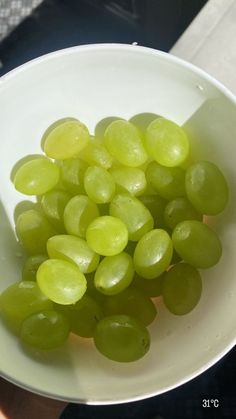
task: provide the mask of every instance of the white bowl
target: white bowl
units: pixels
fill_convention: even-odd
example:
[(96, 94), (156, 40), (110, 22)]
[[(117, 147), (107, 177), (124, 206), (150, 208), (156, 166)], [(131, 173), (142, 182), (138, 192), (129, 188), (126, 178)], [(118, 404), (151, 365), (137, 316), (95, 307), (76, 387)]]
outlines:
[(54, 121), (65, 116), (77, 117), (93, 131), (98, 121), (108, 116), (117, 116), (128, 118), (143, 112), (153, 112), (171, 119), (184, 126), (191, 135), (192, 153), (198, 158), (209, 159), (220, 166), (228, 179), (230, 190), (230, 201), (226, 210), (219, 216), (210, 221), (220, 236), (223, 246), (223, 255), (219, 265), (203, 272), (203, 294), (199, 304), (189, 315), (178, 317), (170, 314), (160, 302), (158, 317), (150, 328), (152, 338), (151, 349), (143, 359), (130, 364), (115, 363), (105, 358), (96, 351), (89, 340), (72, 337), (65, 347), (52, 353), (29, 357), (14, 337), (0, 323), (0, 370), (3, 377), (34, 392), (58, 399), (93, 404), (111, 404), (142, 399), (159, 394), (176, 387), (192, 379), (215, 363), (234, 346), (236, 339), (236, 282), (235, 278), (236, 266), (235, 248), (236, 244), (236, 226), (235, 222), (236, 204), (235, 188), (236, 170), (235, 160), (236, 150), (236, 100), (228, 90), (210, 76), (193, 66), (169, 54), (138, 46), (114, 44), (99, 44), (66, 49), (36, 59), (12, 71), (0, 79), (0, 136), (1, 140), (0, 171), (1, 184), (0, 251), (1, 276), (0, 291), (20, 278), (21, 259), (14, 235), (13, 213), (15, 205), (24, 198), (15, 191), (10, 181), (10, 172), (15, 162), (25, 155), (40, 152), (40, 139), (45, 129)]

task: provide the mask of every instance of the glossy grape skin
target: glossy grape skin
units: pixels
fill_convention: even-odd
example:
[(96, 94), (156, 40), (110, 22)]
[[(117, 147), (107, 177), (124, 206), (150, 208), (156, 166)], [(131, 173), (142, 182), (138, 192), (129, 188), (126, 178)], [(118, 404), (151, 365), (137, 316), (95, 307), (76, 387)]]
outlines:
[(43, 157), (39, 157), (31, 160), (20, 166), (16, 173), (14, 177), (14, 185), (17, 190), (22, 193), (26, 195), (41, 195), (49, 191), (55, 187), (59, 180), (60, 173), (59, 169), (57, 165), (51, 161)]
[(142, 169), (136, 168), (132, 168), (121, 166), (122, 167), (112, 168), (109, 171), (115, 181), (117, 186), (117, 190), (129, 192), (132, 196), (138, 196), (142, 194), (145, 190), (147, 185), (145, 174)]
[(48, 256), (39, 254), (40, 255), (34, 255), (27, 258), (23, 267), (22, 274), (22, 280), (25, 281), (36, 281), (36, 274), (39, 267), (41, 263), (48, 259)]
[(32, 209), (24, 212), (19, 216), (16, 222), (16, 233), (20, 241), (27, 252), (31, 255), (46, 254), (46, 244), (48, 239), (52, 236), (56, 234), (56, 232), (52, 225), (50, 224), (45, 216), (38, 211)]
[(63, 161), (59, 163), (61, 180), (63, 186), (64, 186), (67, 191), (73, 195), (82, 194), (85, 192), (84, 187), (84, 175), (87, 168), (88, 167), (86, 163), (80, 159), (76, 158), (78, 159), (70, 159)]
[(191, 220), (189, 221), (184, 221), (178, 224), (173, 231), (172, 237), (173, 245), (177, 252), (182, 258), (186, 262), (195, 267), (204, 269), (209, 268), (218, 263), (222, 253), (222, 249), (220, 241), (216, 233), (207, 225), (199, 221)]
[(42, 350), (50, 350), (62, 346), (65, 342), (69, 335), (70, 329), (69, 322), (64, 315), (54, 310), (45, 310), (31, 315), (24, 320), (22, 324), (20, 336), (22, 342), (27, 345)]
[(84, 295), (79, 301), (72, 305), (65, 306), (61, 306), (57, 305), (56, 309), (63, 313), (69, 321), (71, 331), (76, 334), (80, 336), (88, 338), (93, 337), (95, 329), (99, 321), (104, 317), (102, 309), (98, 303), (92, 297), (88, 295)]
[(110, 154), (122, 164), (129, 167), (137, 167), (145, 163), (147, 159), (147, 154), (144, 148), (139, 132), (136, 127), (129, 122), (121, 119), (112, 122), (106, 129), (104, 136), (105, 144)]
[(189, 142), (187, 137), (183, 129), (179, 126), (173, 122), (164, 118), (160, 117), (150, 123), (150, 124), (147, 128), (145, 138), (145, 144), (148, 152), (150, 156), (154, 158), (158, 163), (164, 166), (171, 167), (179, 166), (181, 164), (185, 161), (188, 155), (189, 151)]
[(50, 258), (55, 259), (62, 259), (75, 264), (79, 267), (82, 273), (89, 273), (94, 271), (98, 267), (100, 257), (90, 248), (85, 240), (75, 236), (69, 235), (57, 235), (50, 238), (47, 243), (47, 251)]
[(119, 293), (129, 286), (132, 281), (134, 274), (133, 260), (132, 260), (131, 256), (124, 252), (123, 252), (113, 256), (105, 257), (101, 262), (98, 267), (95, 273), (94, 282), (95, 286), (97, 290), (106, 295), (114, 295)]
[(87, 128), (84, 124), (79, 121), (75, 119), (63, 121), (59, 124), (55, 125), (55, 128), (49, 131), (48, 136), (44, 140), (43, 148), (46, 155), (54, 159), (59, 160), (69, 159), (77, 156), (80, 151), (89, 143), (89, 132)]
[(113, 256), (122, 252), (126, 246), (128, 242), (128, 231), (124, 223), (118, 218), (110, 216), (101, 216), (92, 221), (88, 227), (86, 233), (86, 239), (90, 247), (97, 253), (103, 256)]
[(86, 236), (86, 232), (87, 228), (92, 221), (99, 216), (99, 211), (97, 205), (86, 196), (84, 195), (77, 195), (70, 200), (66, 206), (64, 212), (64, 223), (66, 231), (69, 234), (78, 236), (83, 238)]
[(133, 318), (125, 315), (113, 315), (115, 316), (104, 317), (98, 324), (95, 331), (94, 340), (95, 345), (99, 352), (106, 357), (114, 361), (121, 362), (130, 362), (135, 361), (143, 357), (148, 351), (150, 347), (150, 336), (147, 329)]
[(162, 287), (163, 299), (164, 303), (170, 312), (177, 315), (183, 315), (189, 313), (196, 306), (200, 299), (202, 290), (202, 282), (201, 277), (199, 273), (195, 268), (188, 264), (184, 263), (180, 263), (173, 266), (166, 274), (164, 278)]
[(86, 280), (84, 275), (76, 265), (71, 263), (67, 261), (56, 259), (49, 259), (41, 264), (37, 272), (37, 282), (39, 287), (44, 294), (51, 300), (56, 303), (64, 305), (73, 304), (83, 297), (83, 296), (86, 291), (87, 285)]
[(143, 195), (139, 197), (139, 198), (143, 204), (147, 207), (151, 214), (153, 218), (154, 222), (154, 228), (163, 228), (165, 225), (164, 215), (164, 211), (168, 201), (158, 195)]
[(152, 216), (148, 209), (136, 198), (128, 194), (124, 193), (116, 194), (111, 203), (109, 212), (112, 216), (120, 218), (125, 224), (128, 230), (129, 234), (129, 240), (133, 241), (137, 241), (146, 233), (152, 229), (154, 224)]
[(134, 266), (137, 273), (143, 278), (152, 279), (162, 274), (168, 267), (172, 258), (173, 248), (171, 240), (167, 232), (161, 229), (155, 229), (145, 234), (139, 241), (136, 247), (134, 254)]
[(12, 328), (14, 332), (19, 333), (20, 328), (23, 321), (26, 318), (30, 315), (43, 310), (51, 310), (53, 306), (52, 302), (41, 292), (36, 282), (32, 281), (22, 281), (15, 283), (7, 288), (0, 296), (0, 312), (3, 317), (6, 321), (8, 325)]
[(179, 197), (186, 196), (185, 187), (185, 172), (182, 168), (178, 167), (165, 167), (155, 162), (151, 162), (148, 166), (146, 170), (146, 176), (147, 182), (151, 184), (151, 185), (162, 198), (169, 200)]
[(111, 201), (115, 193), (116, 188), (114, 180), (110, 173), (103, 168), (98, 166), (89, 166), (85, 173), (84, 180), (84, 187), (87, 194), (90, 199), (94, 202), (98, 204), (102, 204), (107, 203)]
[(103, 309), (106, 316), (115, 315), (127, 315), (133, 317), (145, 326), (150, 325), (156, 317), (157, 311), (155, 306), (151, 299), (144, 295), (143, 295), (141, 291), (131, 288), (129, 288), (118, 294), (108, 297), (107, 297), (103, 305)]
[(151, 297), (151, 298), (161, 296), (162, 294), (162, 287), (163, 279), (165, 275), (164, 271), (163, 274), (159, 275), (159, 276), (152, 279), (143, 278), (136, 274), (135, 275), (131, 285), (131, 287), (138, 291), (140, 293), (144, 296)]
[(59, 190), (53, 190), (49, 192), (42, 196), (41, 202), (41, 206), (44, 213), (48, 218), (51, 224), (53, 224), (57, 230), (57, 231), (61, 232), (65, 232), (64, 221), (63, 217), (64, 213), (64, 210), (71, 197), (72, 196), (65, 191)]
[(88, 145), (84, 148), (80, 154), (80, 157), (90, 165), (92, 166), (94, 165), (99, 166), (105, 169), (108, 169), (112, 166), (113, 160), (112, 156), (110, 155), (108, 151), (105, 147), (101, 140), (95, 137), (90, 137), (90, 141)]
[(164, 214), (165, 222), (167, 226), (171, 229), (175, 228), (175, 227), (179, 222), (187, 220), (197, 220), (202, 221), (202, 214), (195, 210), (195, 209), (186, 198), (181, 197), (173, 200), (168, 203), (165, 209)]
[(223, 174), (215, 164), (207, 161), (201, 161), (194, 164), (187, 169), (185, 182), (187, 195), (189, 200), (196, 209), (200, 212), (207, 215), (215, 215), (223, 211), (228, 201), (229, 192), (226, 180)]

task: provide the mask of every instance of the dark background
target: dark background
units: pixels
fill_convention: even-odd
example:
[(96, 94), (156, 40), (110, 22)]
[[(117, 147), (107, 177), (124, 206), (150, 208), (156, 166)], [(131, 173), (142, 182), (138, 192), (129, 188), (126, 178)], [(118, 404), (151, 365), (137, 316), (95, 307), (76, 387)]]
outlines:
[[(203, 7), (207, 0), (46, 0), (6, 38), (0, 44), (0, 59), (2, 63), (0, 70), (0, 75), (31, 59), (52, 51), (71, 46), (88, 43), (113, 42), (128, 43), (137, 42), (142, 45), (168, 51), (187, 27), (199, 11)], [(175, 419), (227, 418), (232, 419), (236, 418), (236, 399), (235, 394), (236, 382), (236, 350), (234, 349), (213, 367), (203, 374), (190, 382), (176, 389), (162, 395), (138, 402), (113, 406), (96, 407), (70, 404), (64, 412), (61, 419)], [(219, 402), (219, 408), (214, 407), (211, 401), (217, 398)], [(202, 407), (204, 398), (208, 400), (211, 407)]]

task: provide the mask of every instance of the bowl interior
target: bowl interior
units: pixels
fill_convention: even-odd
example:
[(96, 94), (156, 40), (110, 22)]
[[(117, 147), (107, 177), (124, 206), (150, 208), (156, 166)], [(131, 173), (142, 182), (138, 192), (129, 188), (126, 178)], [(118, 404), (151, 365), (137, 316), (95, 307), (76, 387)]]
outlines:
[(199, 304), (190, 314), (180, 317), (169, 314), (160, 301), (157, 320), (150, 327), (152, 342), (150, 352), (142, 360), (129, 364), (119, 364), (103, 358), (94, 348), (90, 340), (71, 337), (68, 343), (60, 350), (45, 354), (35, 353), (29, 356), (0, 322), (0, 370), (3, 376), (25, 387), (52, 397), (88, 403), (115, 403), (138, 399), (161, 393), (192, 378), (210, 366), (232, 347), (235, 341), (236, 305), (235, 257), (236, 229), (235, 219), (236, 209), (235, 183), (236, 175), (235, 157), (236, 107), (234, 99), (223, 87), (202, 72), (169, 55), (142, 47), (122, 45), (93, 45), (64, 50), (38, 59), (12, 72), (0, 79), (0, 133), (1, 143), (0, 166), (1, 189), (0, 194), (0, 223), (1, 227), (0, 242), (0, 292), (20, 277), (22, 257), (14, 235), (13, 213), (15, 205), (25, 198), (14, 190), (10, 180), (11, 169), (15, 162), (26, 154), (40, 153), (40, 139), (46, 128), (54, 121), (67, 116), (76, 117), (87, 124), (92, 134), (98, 122), (109, 116), (118, 116), (128, 119), (137, 114), (149, 112), (167, 117), (184, 126), (190, 135), (193, 159), (209, 159), (220, 166), (228, 179), (230, 190), (230, 202), (223, 214), (208, 220), (219, 234), (223, 245), (223, 255), (219, 265), (207, 271), (202, 271), (203, 283), (203, 294)]

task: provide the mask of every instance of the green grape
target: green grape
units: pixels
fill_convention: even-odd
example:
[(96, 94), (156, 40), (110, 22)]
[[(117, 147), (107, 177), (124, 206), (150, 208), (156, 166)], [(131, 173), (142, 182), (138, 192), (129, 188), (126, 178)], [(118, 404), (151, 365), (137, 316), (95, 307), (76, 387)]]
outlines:
[(40, 289), (49, 299), (56, 303), (65, 305), (69, 304), (73, 304), (83, 297), (83, 296), (86, 291), (86, 280), (84, 275), (76, 265), (71, 263), (67, 261), (56, 259), (51, 259), (42, 263), (39, 268), (37, 272), (37, 282)]
[(94, 252), (88, 245), (86, 241), (78, 237), (70, 235), (57, 235), (50, 238), (47, 243), (47, 251), (50, 258), (55, 259), (62, 259), (76, 264), (80, 269), (81, 273), (89, 273), (94, 271), (97, 267), (99, 263), (99, 255)]
[(114, 315), (102, 319), (98, 324), (95, 331), (94, 340), (95, 345), (99, 352), (106, 357), (114, 361), (121, 362), (130, 362), (135, 361), (143, 357), (148, 351), (150, 347), (150, 336), (148, 330), (140, 323), (130, 316), (122, 315)]
[(201, 277), (198, 271), (193, 267), (185, 263), (179, 263), (171, 268), (166, 274), (164, 278), (162, 288), (163, 296), (163, 300), (166, 306), (171, 313), (178, 315), (183, 315), (189, 313), (197, 304), (201, 296), (202, 288), (202, 282)]
[(202, 221), (202, 214), (201, 214), (197, 211), (195, 209), (186, 198), (181, 197), (173, 200), (168, 203), (166, 207), (164, 212), (165, 222), (167, 226), (171, 229), (173, 229), (179, 222), (187, 220), (197, 220)]
[(47, 255), (40, 254), (38, 255), (34, 255), (27, 258), (23, 267), (22, 274), (22, 280), (25, 281), (36, 281), (36, 274), (39, 267), (41, 263), (48, 259)]
[(219, 262), (222, 253), (222, 249), (220, 241), (216, 233), (207, 225), (199, 221), (190, 220), (188, 221), (183, 221), (176, 226), (173, 232), (172, 237), (174, 248), (184, 261), (197, 268), (209, 268)]
[(126, 246), (128, 242), (128, 231), (125, 224), (119, 219), (115, 217), (109, 216), (101, 216), (92, 221), (88, 227), (86, 233), (86, 239), (90, 247), (97, 253), (103, 256), (113, 256), (123, 251)]
[(60, 172), (62, 185), (64, 186), (67, 191), (73, 195), (82, 194), (85, 192), (84, 187), (84, 175), (87, 168), (88, 167), (86, 163), (80, 159), (69, 159), (64, 161), (60, 162)]
[(121, 119), (112, 122), (106, 129), (104, 136), (105, 144), (110, 154), (115, 158), (122, 164), (126, 166), (132, 167), (136, 167), (142, 165), (147, 159), (147, 155), (142, 142), (139, 132), (136, 127), (129, 122)]
[(74, 119), (63, 121), (59, 124), (55, 125), (55, 127), (49, 131), (47, 136), (44, 140), (43, 148), (46, 155), (54, 159), (63, 160), (72, 158), (78, 156), (78, 154), (89, 142), (89, 132), (86, 126), (78, 120)]
[(181, 164), (185, 161), (189, 153), (189, 142), (185, 132), (182, 128), (175, 123), (169, 120), (162, 117), (159, 117), (150, 123), (146, 131), (145, 142), (147, 150), (150, 156), (154, 158), (158, 163), (164, 166), (171, 167), (179, 166)]
[(152, 121), (158, 118), (158, 115), (153, 113), (145, 112), (146, 113), (141, 113), (136, 115), (129, 119), (129, 123), (130, 122), (138, 128), (141, 133), (142, 136), (144, 136), (147, 128)]
[(185, 172), (182, 168), (178, 167), (166, 167), (162, 166), (155, 162), (151, 162), (148, 166), (146, 172), (146, 176), (147, 182), (151, 184), (151, 185), (162, 198), (169, 200), (179, 197), (185, 196)]
[[(118, 294), (106, 298), (103, 307), (104, 312), (106, 316), (117, 315), (125, 315), (133, 317), (145, 326), (147, 326), (152, 323), (156, 316), (157, 312), (156, 308), (154, 304), (151, 299), (144, 295), (138, 290), (131, 288), (129, 288)], [(149, 282), (148, 280), (145, 281)]]
[(154, 228), (161, 228), (165, 226), (164, 215), (164, 211), (167, 204), (167, 201), (163, 198), (158, 195), (143, 195), (139, 197), (139, 200), (147, 207), (150, 212), (153, 218), (154, 222)]
[(84, 182), (84, 187), (87, 194), (89, 198), (98, 204), (102, 204), (110, 202), (113, 197), (115, 193), (115, 182), (113, 178), (110, 173), (103, 168), (98, 166), (91, 166), (85, 171)]
[(136, 271), (140, 276), (148, 279), (152, 279), (162, 274), (168, 267), (170, 263), (172, 257), (173, 249), (172, 243), (170, 237), (167, 232), (161, 229), (156, 229), (147, 233), (141, 238), (136, 247), (134, 254), (134, 266)]
[(74, 333), (80, 336), (88, 338), (93, 337), (96, 327), (99, 321), (104, 317), (103, 312), (99, 304), (92, 297), (88, 295), (84, 295), (79, 301), (72, 305), (62, 306), (57, 306), (57, 310), (63, 313), (69, 321), (71, 330)]
[(109, 169), (112, 165), (113, 161), (113, 159), (106, 148), (105, 147), (102, 143), (101, 140), (95, 137), (90, 137), (90, 141), (88, 145), (84, 148), (80, 154), (80, 157), (90, 165), (94, 165), (99, 166), (105, 169)]
[(94, 271), (93, 273), (87, 274), (86, 275), (87, 285), (87, 289), (86, 294), (93, 298), (99, 305), (103, 305), (105, 298), (106, 300), (106, 296), (97, 290), (94, 284)]
[(42, 196), (41, 202), (41, 206), (44, 213), (48, 218), (49, 220), (55, 227), (59, 232), (63, 232), (65, 231), (63, 215), (64, 215), (64, 210), (71, 197), (72, 196), (65, 191), (59, 190), (53, 190), (49, 192)]
[(43, 157), (39, 157), (27, 162), (19, 167), (15, 175), (14, 180), (14, 185), (17, 190), (22, 193), (28, 195), (41, 195), (49, 191), (55, 187), (59, 180), (60, 173), (59, 169), (57, 165), (51, 161)]
[(188, 198), (194, 207), (200, 212), (207, 215), (215, 215), (223, 211), (228, 201), (228, 195), (229, 195), (227, 183), (224, 176), (218, 167), (213, 163), (206, 161), (201, 161), (189, 167), (186, 173), (186, 191)]
[(38, 211), (32, 209), (25, 212), (21, 214), (18, 218), (16, 222), (16, 232), (19, 239), (26, 251), (31, 255), (44, 254), (46, 253), (46, 244), (48, 239), (52, 236), (56, 234), (55, 230), (48, 221), (47, 218)]
[(129, 286), (132, 281), (134, 274), (133, 260), (132, 260), (131, 256), (124, 252), (123, 252), (114, 256), (109, 256), (104, 258), (99, 265), (96, 271), (94, 279), (94, 283), (97, 290), (106, 295), (114, 295), (119, 293)]
[(138, 196), (142, 194), (145, 190), (147, 185), (145, 174), (141, 169), (137, 168), (121, 167), (116, 167), (118, 168), (114, 168), (110, 169), (110, 172), (116, 183), (118, 188), (122, 191), (124, 191), (128, 192), (133, 196)]
[(54, 310), (44, 310), (37, 313), (31, 315), (23, 321), (20, 336), (23, 343), (38, 349), (43, 350), (47, 350), (54, 349), (63, 345), (68, 337), (70, 330), (69, 322), (64, 315)]
[(77, 195), (70, 200), (66, 206), (64, 212), (64, 223), (66, 230), (68, 234), (75, 235), (83, 238), (85, 237), (87, 228), (92, 221), (99, 216), (99, 211), (97, 205), (86, 196), (84, 195)]
[(129, 235), (129, 240), (134, 241), (138, 240), (146, 233), (152, 229), (154, 224), (152, 216), (148, 209), (136, 198), (128, 194), (124, 193), (120, 193), (115, 196), (112, 201), (110, 205), (110, 215), (121, 219), (127, 227)]
[(19, 332), (22, 322), (26, 318), (30, 315), (43, 310), (51, 310), (53, 306), (52, 302), (41, 292), (36, 282), (32, 281), (22, 281), (13, 284), (3, 291), (3, 292), (0, 296), (0, 300), (1, 314), (6, 321), (9, 326), (17, 333)]
[(135, 289), (140, 292), (143, 296), (152, 297), (157, 297), (161, 295), (162, 295), (162, 287), (163, 279), (165, 275), (165, 272), (159, 276), (152, 279), (149, 279), (143, 278), (136, 274), (135, 275), (131, 285), (131, 287)]

